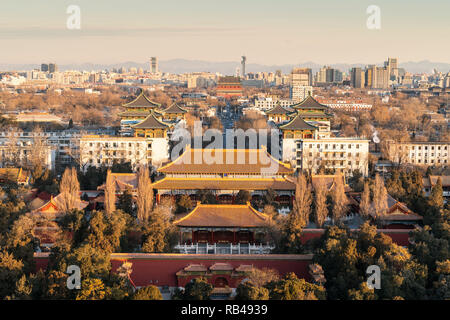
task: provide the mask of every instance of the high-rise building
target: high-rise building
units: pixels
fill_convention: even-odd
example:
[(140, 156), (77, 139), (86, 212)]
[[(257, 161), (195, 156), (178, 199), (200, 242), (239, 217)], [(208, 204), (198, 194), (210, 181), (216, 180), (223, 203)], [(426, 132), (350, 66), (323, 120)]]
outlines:
[(398, 59), (396, 58), (388, 58), (388, 59), (384, 64), (388, 71), (389, 71), (389, 75), (393, 74), (394, 70), (398, 69)]
[(48, 69), (49, 73), (53, 73), (58, 71), (58, 66), (54, 63), (49, 63), (48, 65)]
[(364, 72), (361, 68), (357, 67), (351, 69), (351, 83), (354, 88), (363, 88), (364, 86)]
[(327, 66), (323, 66), (319, 71), (316, 76), (316, 82), (319, 83), (339, 83), (343, 81), (342, 76), (342, 72), (336, 69)]
[(376, 71), (376, 80), (377, 80), (374, 84), (374, 88), (381, 89), (385, 89), (389, 87), (389, 72), (387, 68), (377, 68)]
[(312, 95), (312, 73), (311, 69), (307, 68), (296, 68), (291, 71), (290, 88), (290, 99), (297, 101), (301, 101), (302, 100), (309, 95)]
[(365, 75), (365, 85), (367, 88), (380, 89), (385, 89), (389, 87), (389, 79), (388, 72), (389, 72), (387, 67), (378, 67), (374, 65), (371, 65), (366, 68)]
[(245, 68), (246, 60), (246, 56), (242, 56), (241, 65), (241, 73), (243, 78), (245, 78), (246, 72)]
[(157, 57), (151, 57), (150, 66), (150, 72), (153, 73), (157, 73), (159, 72), (158, 67), (158, 62)]
[(333, 78), (333, 82), (336, 83), (342, 83), (343, 81), (343, 74), (340, 70), (334, 69), (333, 68), (334, 73)]
[(399, 77), (398, 58), (388, 58), (388, 59), (384, 64), (385, 68), (387, 69), (389, 80), (397, 80)]
[(292, 70), (291, 75), (291, 85), (294, 86), (312, 86), (312, 70), (309, 68), (296, 68)]

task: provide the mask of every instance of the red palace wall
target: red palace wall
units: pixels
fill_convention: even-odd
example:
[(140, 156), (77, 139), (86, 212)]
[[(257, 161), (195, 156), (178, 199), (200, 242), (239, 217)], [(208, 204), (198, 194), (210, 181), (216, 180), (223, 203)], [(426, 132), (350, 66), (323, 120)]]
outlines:
[[(159, 286), (165, 286), (174, 287), (183, 286), (195, 276), (190, 276), (178, 279), (176, 273), (191, 264), (200, 264), (209, 269), (213, 265), (217, 263), (226, 263), (230, 265), (235, 269), (242, 265), (251, 265), (257, 268), (268, 268), (277, 270), (282, 276), (293, 271), (300, 278), (310, 280), (309, 270), (308, 267), (312, 260), (313, 255), (282, 255), (278, 254), (262, 255), (222, 255), (200, 254), (169, 254), (123, 253), (112, 253), (111, 258), (112, 270), (113, 272), (126, 261), (133, 263), (131, 278), (136, 286), (145, 286), (151, 284)], [(403, 246), (409, 245), (409, 232), (412, 230), (398, 230), (384, 229), (377, 232), (382, 232), (391, 237), (394, 243)], [(49, 253), (35, 253), (36, 270), (45, 269), (47, 266), (49, 258)], [(221, 274), (213, 274), (208, 278), (210, 283), (214, 284), (218, 277), (226, 277), (231, 288), (236, 287), (242, 279), (242, 277), (235, 278)], [(303, 234), (302, 241), (304, 243), (311, 239), (318, 238), (324, 233), (324, 229), (306, 229)]]
[[(144, 254), (146, 253), (129, 254), (113, 253), (111, 257), (112, 271), (114, 272), (126, 261), (132, 263), (132, 270), (131, 278), (136, 286), (144, 286), (152, 284), (160, 287), (165, 286), (173, 287), (184, 286), (191, 278), (187, 277), (178, 283), (176, 273), (191, 264), (201, 264), (208, 268), (217, 263), (226, 263), (236, 268), (242, 265), (251, 265), (257, 268), (268, 268), (277, 270), (282, 277), (287, 273), (293, 272), (300, 278), (310, 280), (309, 269), (308, 267), (312, 259), (312, 255), (219, 255), (187, 254)], [(35, 253), (36, 269), (46, 269), (48, 261), (48, 253)], [(238, 285), (242, 278), (237, 278), (228, 282), (229, 286), (234, 287)], [(224, 277), (224, 274), (215, 274), (210, 278), (210, 283), (215, 283), (215, 279), (219, 277)]]

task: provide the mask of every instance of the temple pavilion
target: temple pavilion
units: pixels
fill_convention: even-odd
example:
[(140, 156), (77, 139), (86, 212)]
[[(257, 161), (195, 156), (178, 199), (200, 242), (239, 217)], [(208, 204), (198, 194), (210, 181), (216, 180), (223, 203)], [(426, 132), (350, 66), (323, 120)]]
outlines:
[(372, 204), (370, 214), (371, 218), (379, 224), (381, 228), (390, 229), (415, 229), (417, 225), (422, 224), (423, 217), (415, 213), (411, 210), (402, 202), (398, 201), (388, 194), (386, 200), (386, 211), (380, 216), (375, 216), (374, 204)]
[(279, 104), (276, 105), (276, 106), (266, 112), (268, 119), (276, 123), (282, 123), (290, 120), (292, 116), (290, 116), (294, 111), (293, 109), (286, 107), (284, 107)]
[(131, 136), (153, 138), (161, 138), (167, 136), (167, 130), (171, 128), (176, 123), (181, 120), (185, 120), (185, 115), (187, 111), (175, 103), (171, 104), (167, 109), (162, 109), (160, 104), (154, 102), (144, 95), (143, 90), (141, 90), (141, 93), (132, 101), (123, 105), (127, 110), (118, 114), (121, 119), (121, 134)]
[(177, 104), (178, 103), (173, 103), (172, 105), (162, 111), (162, 119), (165, 121), (174, 121), (185, 120), (185, 114), (188, 112)]
[(123, 105), (126, 110), (118, 115), (121, 119), (121, 133), (123, 134), (132, 135), (132, 131), (131, 126), (143, 121), (152, 111), (157, 110), (161, 107), (161, 105), (152, 101), (144, 95), (144, 91), (142, 89), (140, 93), (134, 100)]
[(282, 204), (290, 205), (295, 189), (295, 184), (287, 178), (293, 174), (293, 170), (270, 155), (265, 148), (257, 149), (193, 149), (188, 147), (183, 154), (168, 164), (158, 169), (165, 177), (153, 183), (153, 189), (157, 190), (156, 198), (158, 202), (162, 196), (176, 198), (184, 194), (188, 194), (192, 200), (198, 200), (198, 190), (209, 190), (215, 195), (218, 202), (230, 204), (235, 203), (237, 193), (241, 190), (246, 190), (251, 194), (252, 200), (256, 200), (267, 192), (271, 188), (277, 195), (276, 201)]
[(167, 133), (171, 126), (162, 121), (158, 119), (158, 115), (156, 112), (152, 111), (144, 120), (138, 123), (131, 126), (131, 128), (135, 137), (156, 138), (167, 138)]
[[(209, 253), (210, 249), (215, 251), (212, 253), (241, 253), (241, 247), (249, 253), (252, 249), (262, 253), (270, 250), (270, 246), (267, 242), (266, 233), (266, 229), (270, 221), (270, 217), (256, 210), (248, 203), (244, 205), (231, 205), (223, 204), (215, 205), (197, 203), (197, 206), (190, 212), (175, 221), (174, 224), (179, 230), (179, 244), (176, 248), (185, 253)], [(202, 247), (206, 252), (201, 251)]]
[(288, 108), (285, 108), (278, 105), (266, 112), (267, 117), (277, 125), (282, 132), (283, 139), (305, 139), (329, 137), (330, 133), (330, 120), (332, 117), (329, 107), (321, 104), (315, 100), (312, 96), (307, 96), (302, 102), (292, 105)]

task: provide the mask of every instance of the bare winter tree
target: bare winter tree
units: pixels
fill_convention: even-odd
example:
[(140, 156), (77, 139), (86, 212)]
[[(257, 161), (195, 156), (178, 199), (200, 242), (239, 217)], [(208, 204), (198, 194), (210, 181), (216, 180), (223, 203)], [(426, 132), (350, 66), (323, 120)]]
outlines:
[(375, 178), (375, 181), (373, 193), (373, 208), (375, 217), (377, 218), (382, 216), (385, 215), (388, 208), (387, 201), (387, 190), (385, 186), (383, 178), (377, 174)]
[(63, 174), (60, 185), (61, 200), (63, 208), (61, 208), (64, 212), (68, 212), (71, 210), (76, 208), (76, 205), (79, 199), (79, 195), (80, 187), (77, 176), (77, 172), (75, 168), (66, 168)]
[(105, 210), (106, 214), (111, 215), (116, 209), (115, 202), (116, 204), (116, 196), (115, 192), (116, 192), (115, 186), (114, 179), (111, 173), (111, 170), (108, 170), (107, 173), (104, 195), (105, 195)]
[(332, 200), (332, 215), (334, 222), (338, 221), (343, 218), (343, 216), (347, 213), (348, 209), (348, 204), (349, 202), (347, 197), (345, 193), (345, 189), (343, 181), (343, 179), (335, 179), (335, 184), (331, 194)]
[(22, 132), (21, 130), (15, 127), (11, 127), (8, 131), (8, 135), (7, 150), (5, 150), (5, 158), (1, 160), (7, 161), (6, 162), (10, 165), (12, 165), (16, 166), (20, 164), (21, 158), (20, 160), (19, 139), (20, 133)]
[(319, 180), (319, 181), (315, 188), (315, 221), (318, 227), (322, 227), (328, 215), (328, 210), (326, 202), (327, 198), (327, 195), (328, 191), (325, 183), (321, 180)]
[[(76, 143), (72, 141), (80, 141), (78, 137), (73, 140), (71, 140), (71, 144), (70, 146), (64, 148), (64, 152), (69, 156), (71, 157), (73, 162), (77, 164), (80, 168), (81, 171), (85, 171), (85, 169), (88, 163), (82, 161), (80, 153), (80, 148), (75, 148), (72, 146), (72, 142), (74, 144)], [(87, 135), (87, 131), (83, 130), (81, 130), (79, 134), (81, 138), (85, 135)], [(99, 153), (102, 151), (99, 147), (95, 152)]]
[(32, 133), (33, 139), (32, 143), (32, 147), (30, 151), (30, 155), (29, 159), (31, 167), (34, 168), (42, 167), (45, 162), (46, 152), (47, 142), (46, 144), (46, 139), (43, 134), (43, 130), (38, 126), (37, 126), (33, 129)]
[(139, 170), (138, 179), (137, 201), (137, 205), (138, 209), (137, 212), (137, 217), (140, 222), (144, 222), (148, 220), (153, 206), (153, 190), (151, 186), (151, 182), (149, 174), (149, 169), (146, 167), (141, 167)]
[(365, 218), (368, 218), (370, 213), (371, 207), (370, 190), (369, 183), (367, 182), (365, 182), (364, 187), (364, 189), (361, 195), (360, 206), (359, 204), (360, 211), (360, 215)]
[(297, 178), (296, 185), (295, 196), (293, 206), (293, 212), (299, 220), (302, 227), (306, 226), (309, 222), (309, 216), (311, 212), (312, 197), (310, 188), (304, 175), (300, 173)]

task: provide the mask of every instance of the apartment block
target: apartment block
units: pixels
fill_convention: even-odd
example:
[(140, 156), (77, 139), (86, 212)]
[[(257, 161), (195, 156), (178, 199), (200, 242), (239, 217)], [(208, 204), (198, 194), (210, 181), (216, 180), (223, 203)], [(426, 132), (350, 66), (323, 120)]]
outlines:
[(331, 138), (313, 139), (300, 139), (296, 141), (295, 148), (295, 152), (293, 157), (289, 159), (295, 168), (312, 172), (317, 173), (319, 168), (322, 166), (326, 169), (334, 170), (348, 176), (352, 175), (355, 170), (359, 170), (364, 176), (368, 176), (369, 140), (354, 138), (330, 137)]
[(99, 167), (103, 165), (107, 166), (111, 166), (116, 162), (130, 162), (133, 169), (137, 169), (141, 165), (152, 165), (157, 167), (169, 159), (169, 147), (168, 140), (164, 138), (127, 137), (120, 136), (85, 135), (80, 140), (80, 166), (82, 170), (86, 170), (90, 166)]
[(448, 166), (450, 159), (449, 153), (450, 147), (450, 142), (397, 142), (392, 140), (387, 142), (387, 157), (393, 162), (401, 164), (405, 164), (405, 163), (422, 166)]

